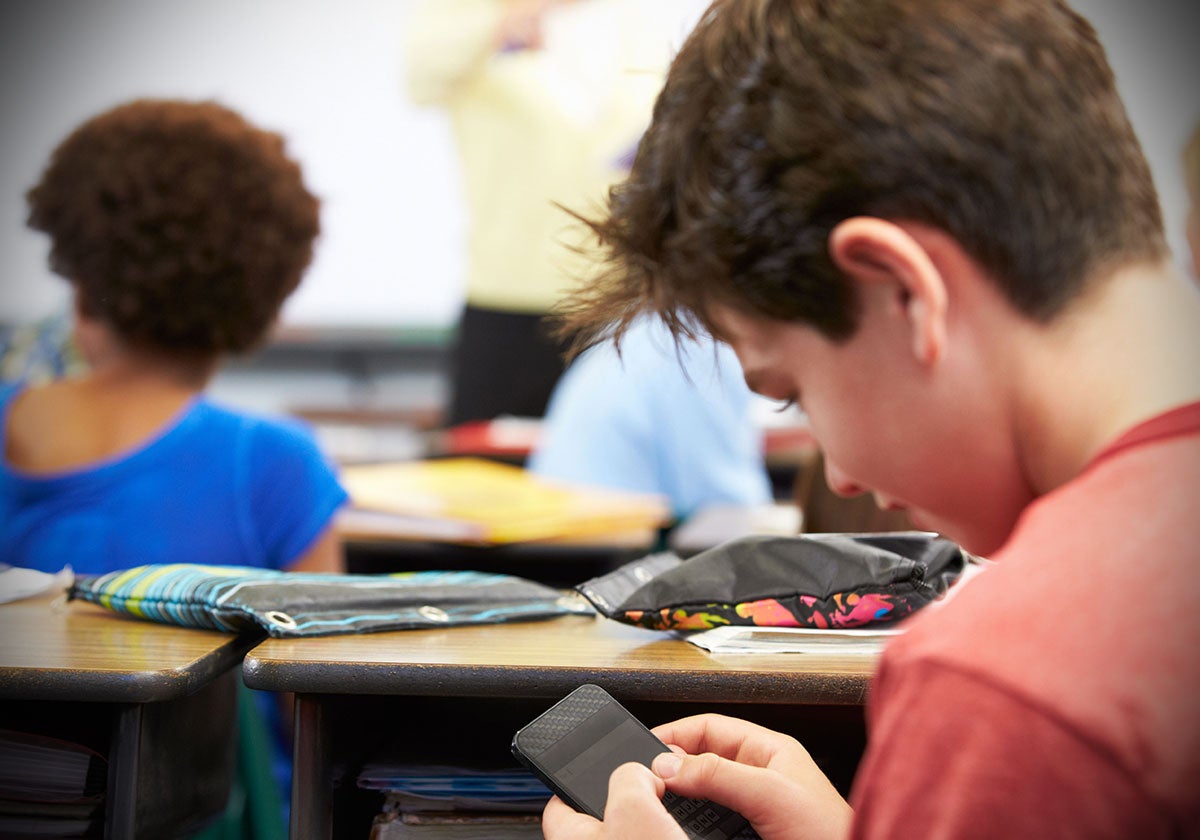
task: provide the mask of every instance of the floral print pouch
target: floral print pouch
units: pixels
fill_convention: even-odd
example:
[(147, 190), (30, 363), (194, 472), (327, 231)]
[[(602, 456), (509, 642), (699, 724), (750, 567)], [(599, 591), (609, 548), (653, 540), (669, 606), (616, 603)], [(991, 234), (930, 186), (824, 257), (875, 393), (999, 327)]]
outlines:
[(733, 540), (683, 560), (668, 552), (650, 555), (576, 587), (602, 615), (623, 622), (658, 630), (703, 630), (722, 625), (745, 625), (826, 628), (846, 628), (897, 620), (939, 598), (964, 570), (968, 556), (954, 543), (923, 531), (874, 534), (821, 534), (793, 536), (754, 536)]

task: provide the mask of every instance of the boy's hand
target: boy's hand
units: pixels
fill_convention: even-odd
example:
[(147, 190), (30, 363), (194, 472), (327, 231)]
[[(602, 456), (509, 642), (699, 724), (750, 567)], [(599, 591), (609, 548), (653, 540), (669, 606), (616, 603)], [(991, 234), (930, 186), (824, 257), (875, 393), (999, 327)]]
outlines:
[(610, 777), (604, 822), (576, 811), (557, 797), (552, 798), (543, 812), (543, 833), (546, 840), (620, 840), (651, 837), (655, 840), (687, 840), (685, 833), (662, 805), (661, 798), (665, 791), (664, 782), (644, 766), (634, 763), (619, 766)]
[(853, 812), (796, 739), (744, 721), (718, 715), (700, 715), (657, 727), (654, 734), (672, 747), (672, 753), (661, 755), (654, 760), (654, 774), (639, 765), (623, 765), (610, 778), (606, 819), (602, 822), (578, 813), (556, 798), (547, 806), (542, 819), (546, 840), (638, 840), (648, 835), (660, 840), (685, 840), (685, 835), (660, 803), (666, 788), (681, 796), (708, 799), (734, 809), (750, 821), (763, 840), (830, 840), (846, 837)]
[(674, 750), (655, 759), (654, 770), (672, 792), (685, 797), (709, 799), (737, 811), (750, 822), (763, 840), (832, 840), (847, 836), (853, 811), (795, 738), (736, 718), (710, 714), (687, 718), (655, 728), (654, 733)]

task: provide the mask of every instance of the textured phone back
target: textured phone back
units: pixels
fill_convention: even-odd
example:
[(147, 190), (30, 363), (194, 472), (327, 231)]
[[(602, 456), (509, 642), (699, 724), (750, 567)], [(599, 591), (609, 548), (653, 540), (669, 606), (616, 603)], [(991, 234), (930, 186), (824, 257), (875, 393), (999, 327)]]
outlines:
[(589, 684), (582, 686), (549, 709), (530, 724), (520, 730), (516, 736), (522, 751), (530, 757), (539, 756), (586, 720), (612, 702), (612, 698), (601, 687)]

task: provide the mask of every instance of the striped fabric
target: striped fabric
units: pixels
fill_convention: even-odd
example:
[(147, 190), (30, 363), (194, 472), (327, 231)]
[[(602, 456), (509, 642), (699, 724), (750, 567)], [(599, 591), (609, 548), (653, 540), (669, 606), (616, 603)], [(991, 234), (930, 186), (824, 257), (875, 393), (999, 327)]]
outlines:
[(185, 564), (146, 565), (100, 575), (76, 577), (69, 598), (93, 602), (114, 611), (159, 622), (238, 633), (262, 629), (274, 637), (315, 636), (452, 625), (496, 623), (544, 618), (564, 614), (593, 612), (582, 600), (542, 584), (509, 575), (462, 571), (427, 571), (377, 575), (342, 575), (287, 572), (255, 568)]

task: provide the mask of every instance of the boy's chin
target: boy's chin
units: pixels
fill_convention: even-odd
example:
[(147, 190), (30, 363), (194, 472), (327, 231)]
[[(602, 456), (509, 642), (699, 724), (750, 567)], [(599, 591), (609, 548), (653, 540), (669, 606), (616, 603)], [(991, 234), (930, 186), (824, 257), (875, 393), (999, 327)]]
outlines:
[(907, 516), (917, 530), (933, 532), (956, 543), (969, 553), (981, 557), (988, 557), (1003, 547), (1012, 529), (991, 528), (954, 523), (938, 518), (923, 511), (909, 510)]

